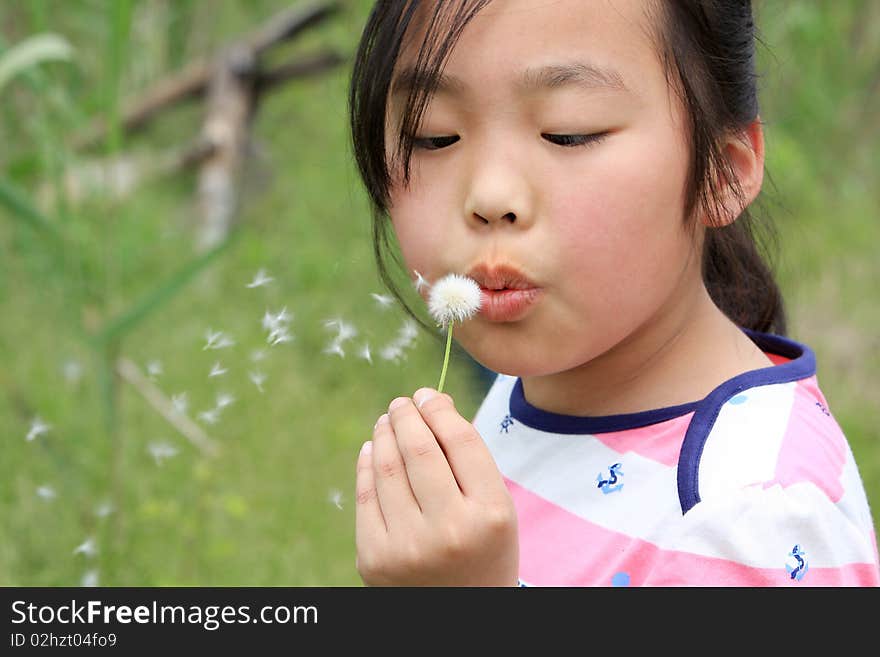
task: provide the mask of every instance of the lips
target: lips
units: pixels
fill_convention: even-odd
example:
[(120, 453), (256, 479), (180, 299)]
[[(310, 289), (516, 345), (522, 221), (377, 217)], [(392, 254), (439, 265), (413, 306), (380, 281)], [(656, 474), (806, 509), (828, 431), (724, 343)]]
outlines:
[(480, 314), (487, 320), (497, 322), (508, 322), (523, 319), (540, 297), (542, 290), (522, 272), (514, 266), (501, 263), (494, 265), (481, 263), (471, 269), (467, 274), (479, 284), (482, 292), (482, 299)]

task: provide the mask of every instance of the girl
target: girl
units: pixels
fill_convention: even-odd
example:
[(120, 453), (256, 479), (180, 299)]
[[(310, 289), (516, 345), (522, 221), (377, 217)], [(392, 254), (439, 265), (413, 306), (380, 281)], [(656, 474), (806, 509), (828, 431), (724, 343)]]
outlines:
[(351, 127), (358, 166), (373, 205), (375, 246), (381, 275), (402, 301), (385, 264), (390, 226), (407, 268), (432, 282), (452, 272), (472, 277), (482, 288), (482, 310), (455, 330), (455, 338), (479, 363), (499, 374), (472, 423), (458, 414), (450, 397), (427, 388), (393, 400), (357, 459), (357, 570), (368, 585), (879, 585), (877, 549), (868, 502), (850, 448), (818, 388), (812, 351), (787, 337), (781, 295), (752, 238), (747, 208), (761, 190), (764, 159), (754, 68), (754, 28), (749, 0), (449, 0), (379, 0), (372, 11), (357, 54), (350, 87)]

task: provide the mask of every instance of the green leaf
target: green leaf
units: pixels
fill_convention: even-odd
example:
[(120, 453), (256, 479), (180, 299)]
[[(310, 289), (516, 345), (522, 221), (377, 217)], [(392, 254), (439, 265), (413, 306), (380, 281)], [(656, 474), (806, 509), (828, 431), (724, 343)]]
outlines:
[(0, 91), (11, 80), (20, 73), (45, 61), (71, 61), (73, 53), (73, 49), (69, 43), (59, 35), (51, 33), (43, 33), (31, 36), (10, 48), (0, 56)]

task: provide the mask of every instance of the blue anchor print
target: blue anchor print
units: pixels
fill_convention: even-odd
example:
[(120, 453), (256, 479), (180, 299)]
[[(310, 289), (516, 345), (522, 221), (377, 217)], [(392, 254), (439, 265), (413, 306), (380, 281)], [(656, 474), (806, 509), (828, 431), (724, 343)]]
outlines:
[(619, 490), (623, 487), (623, 483), (618, 483), (618, 474), (621, 478), (624, 474), (621, 469), (622, 465), (621, 463), (615, 463), (609, 467), (609, 479), (603, 479), (603, 474), (601, 471), (597, 478), (598, 484), (598, 488), (602, 490), (603, 494), (608, 494)]
[(800, 581), (804, 576), (808, 570), (809, 566), (805, 558), (806, 554), (800, 547), (799, 544), (795, 544), (788, 556), (794, 557), (798, 564), (797, 566), (793, 567), (787, 563), (785, 565), (786, 570), (792, 580)]
[(509, 414), (504, 417), (501, 423), (501, 430), (505, 433), (509, 433), (509, 427), (513, 425), (514, 423), (510, 415)]

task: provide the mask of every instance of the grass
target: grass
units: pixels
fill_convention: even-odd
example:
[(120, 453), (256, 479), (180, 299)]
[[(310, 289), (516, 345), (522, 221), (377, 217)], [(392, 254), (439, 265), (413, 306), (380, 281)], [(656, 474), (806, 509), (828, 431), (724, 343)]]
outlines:
[[(207, 431), (222, 447), (217, 459), (204, 456), (163, 420), (131, 385), (102, 385), (106, 354), (81, 339), (78, 325), (92, 331), (119, 317), (189, 261), (196, 178), (189, 174), (149, 181), (124, 201), (99, 197), (37, 204), (68, 239), (64, 251), (52, 250), (42, 232), (0, 213), (0, 419), (8, 434), (0, 470), (0, 585), (77, 585), (93, 569), (103, 585), (321, 585), (360, 585), (354, 565), (354, 465), (359, 447), (391, 398), (437, 382), (444, 342), (422, 333), (402, 363), (383, 361), (377, 354), (404, 322), (401, 310), (380, 310), (369, 294), (382, 291), (370, 250), (368, 204), (359, 185), (347, 141), (346, 66), (327, 75), (293, 84), (265, 99), (254, 127), (258, 151), (246, 184), (239, 236), (212, 263), (109, 346), (141, 366), (158, 359), (164, 368), (154, 383), (168, 396), (186, 392), (192, 415), (210, 407), (222, 391), (236, 398)], [(792, 21), (781, 9), (764, 31), (777, 59), (767, 61), (788, 86), (765, 100), (769, 168), (779, 189), (766, 197), (782, 234), (781, 284), (789, 302), (792, 336), (816, 348), (820, 383), (858, 458), (876, 519), (880, 521), (880, 433), (878, 419), (878, 280), (875, 170), (866, 166), (865, 144), (835, 124), (834, 103), (814, 102), (826, 77), (841, 87), (856, 83), (832, 68), (819, 80), (789, 78), (788, 48), (811, 47), (812, 22)], [(18, 83), (3, 110), (0, 135), (10, 146), (0, 158), (2, 177), (34, 197), (41, 182), (59, 183), (61, 167), (74, 156), (58, 145), (63, 136), (162, 70), (211, 47), (284, 6), (280, 2), (167, 3), (143, 1), (112, 13), (101, 3), (42, 2), (0, 9), (6, 44), (35, 31), (54, 30), (67, 36), (77, 50), (77, 65), (45, 65), (29, 83)], [(174, 110), (132, 140), (110, 137), (102, 152), (148, 155), (158, 147), (183, 142), (199, 128), (199, 109), (192, 105)], [(370, 3), (360, 0), (299, 46), (303, 51), (328, 42), (351, 54)], [(481, 387), (462, 352), (455, 350), (446, 385), (465, 417), (475, 413)], [(360, 333), (344, 358), (322, 352), (332, 338), (323, 321), (339, 315), (356, 325)], [(260, 321), (264, 312), (288, 307), (295, 341), (269, 348)], [(208, 328), (228, 332), (237, 342), (228, 350), (202, 350)], [(158, 466), (147, 450), (154, 441), (168, 442), (180, 452)], [(842, 68), (846, 62), (843, 30), (852, 24), (840, 18), (831, 39)], [(35, 414), (53, 425), (48, 434), (30, 442), (23, 440)], [(276, 278), (267, 288), (245, 288), (260, 267)], [(73, 552), (90, 535), (100, 550), (93, 559)], [(358, 358), (354, 350), (365, 339), (373, 346), (374, 363)], [(267, 375), (262, 394), (247, 377), (258, 366)], [(838, 140), (817, 144), (810, 138), (824, 125)], [(40, 485), (53, 485), (58, 497), (45, 501), (34, 493)], [(142, 25), (169, 19), (175, 30), (147, 30)], [(230, 370), (223, 377), (207, 377), (217, 359)], [(101, 518), (94, 509), (108, 499), (116, 510)], [(70, 362), (82, 367), (79, 380), (64, 376)], [(261, 347), (268, 358), (255, 364), (250, 355)], [(150, 52), (156, 61), (141, 61), (132, 52)], [(116, 77), (105, 60), (117, 52)], [(876, 124), (861, 129), (876, 136)]]

